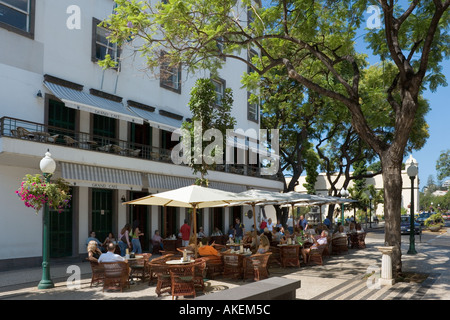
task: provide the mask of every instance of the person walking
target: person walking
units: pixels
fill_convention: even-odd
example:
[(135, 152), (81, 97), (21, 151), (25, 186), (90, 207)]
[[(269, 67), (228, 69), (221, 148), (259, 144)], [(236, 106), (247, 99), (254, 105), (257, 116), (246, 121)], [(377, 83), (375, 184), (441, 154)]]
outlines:
[(131, 230), (130, 224), (125, 224), (125, 225), (121, 230), (119, 234), (119, 240), (118, 244), (121, 252), (121, 257), (125, 256), (127, 247), (128, 248), (130, 248), (132, 247), (130, 242), (129, 235), (129, 234)]
[(190, 231), (191, 229), (188, 223), (188, 221), (189, 220), (185, 219), (183, 224), (180, 229), (180, 232), (182, 236), (182, 246), (185, 247), (189, 245)]
[(235, 237), (235, 241), (241, 241), (245, 232), (245, 227), (243, 223), (241, 223), (239, 218), (236, 218), (235, 220), (236, 222), (234, 236)]

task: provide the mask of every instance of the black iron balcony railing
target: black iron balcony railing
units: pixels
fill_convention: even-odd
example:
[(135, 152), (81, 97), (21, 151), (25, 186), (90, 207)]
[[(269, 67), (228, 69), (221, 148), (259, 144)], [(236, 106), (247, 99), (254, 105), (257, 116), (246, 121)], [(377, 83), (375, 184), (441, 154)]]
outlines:
[[(110, 153), (118, 155), (168, 163), (174, 163), (172, 157), (171, 150), (108, 137), (95, 135), (83, 132), (61, 128), (9, 117), (2, 117), (0, 120), (0, 136), (2, 136), (42, 143), (51, 143), (57, 145), (63, 145), (68, 147), (99, 152)], [(277, 175), (271, 176), (264, 176), (260, 174), (260, 168), (256, 166), (239, 164), (223, 164), (216, 166), (215, 171), (219, 171), (232, 173), (249, 176), (277, 179)]]

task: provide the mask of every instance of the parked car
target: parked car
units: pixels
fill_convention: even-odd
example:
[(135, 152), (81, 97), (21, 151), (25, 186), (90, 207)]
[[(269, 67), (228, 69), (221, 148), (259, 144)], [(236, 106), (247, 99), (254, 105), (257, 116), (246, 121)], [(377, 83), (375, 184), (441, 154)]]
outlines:
[(428, 212), (424, 212), (418, 215), (420, 216), (416, 219), (416, 222), (420, 224), (422, 226), (424, 226), (424, 223), (426, 219), (430, 217), (432, 213)]
[[(410, 216), (401, 216), (401, 234), (409, 234), (410, 232)], [(422, 230), (421, 225), (415, 221), (414, 223), (415, 233), (416, 234), (421, 234)]]

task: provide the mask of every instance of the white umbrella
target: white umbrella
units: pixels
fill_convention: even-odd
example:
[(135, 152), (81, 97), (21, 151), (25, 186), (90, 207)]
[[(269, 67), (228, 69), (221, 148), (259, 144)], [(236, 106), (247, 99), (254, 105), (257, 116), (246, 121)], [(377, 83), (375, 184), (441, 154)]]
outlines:
[(222, 204), (227, 204), (249, 200), (249, 197), (240, 197), (235, 193), (223, 191), (221, 190), (193, 185), (185, 187), (147, 196), (134, 200), (126, 202), (123, 204), (146, 205), (166, 206), (177, 207), (193, 208), (193, 224), (195, 244), (195, 256), (197, 256), (197, 243), (196, 220), (196, 209), (216, 206)]

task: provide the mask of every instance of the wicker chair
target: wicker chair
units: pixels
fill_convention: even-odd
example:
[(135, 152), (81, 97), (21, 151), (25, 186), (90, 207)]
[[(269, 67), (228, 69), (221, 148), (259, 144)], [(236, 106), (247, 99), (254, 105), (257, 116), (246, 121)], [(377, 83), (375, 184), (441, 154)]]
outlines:
[(129, 276), (139, 278), (143, 281), (148, 277), (150, 277), (150, 264), (149, 260), (152, 255), (153, 254), (147, 253), (143, 253), (141, 254), (137, 254), (144, 256), (142, 257), (144, 258), (135, 260), (133, 264), (130, 265), (131, 272)]
[(280, 257), (281, 255), (281, 263), (282, 267), (292, 266), (296, 267), (300, 267), (300, 262), (299, 258), (300, 252), (300, 247), (296, 245), (297, 246), (285, 246), (281, 248)]
[(194, 268), (195, 266), (194, 273), (194, 284), (196, 288), (200, 288), (204, 293), (205, 289), (204, 280), (206, 273), (206, 260), (203, 258), (197, 258), (199, 259), (195, 259)]
[(97, 259), (92, 257), (89, 257), (85, 259), (90, 262), (90, 263), (92, 274), (91, 282), (90, 286), (100, 284), (104, 282), (105, 273), (103, 265), (99, 263)]
[(210, 279), (214, 279), (217, 276), (219, 276), (223, 274), (224, 267), (223, 256), (219, 255), (221, 256), (205, 256), (201, 258), (204, 259), (206, 263), (206, 277)]
[(18, 137), (28, 139), (32, 138), (31, 137), (31, 132), (26, 129), (22, 127), (17, 127), (16, 130)]
[(327, 245), (320, 245), (316, 248), (318, 249), (311, 248), (311, 249), (308, 254), (308, 264), (311, 262), (313, 262), (318, 265), (323, 265), (323, 253), (326, 246)]
[(279, 247), (274, 246), (270, 246), (269, 250), (272, 254), (269, 258), (269, 263), (268, 261), (269, 267), (277, 266), (277, 267), (281, 266), (281, 251)]
[(157, 285), (155, 291), (159, 298), (162, 293), (169, 292), (171, 291), (171, 282), (170, 277), (169, 266), (165, 263), (172, 258), (173, 254), (168, 254), (166, 255), (152, 259), (149, 264), (150, 268), (150, 276), (149, 285), (151, 285), (154, 279), (157, 279)]
[(365, 241), (366, 233), (364, 232), (362, 233), (355, 233), (351, 234), (350, 241), (351, 239), (351, 248), (364, 249), (366, 248)]
[(188, 296), (192, 295), (196, 297), (195, 285), (194, 281), (195, 265), (193, 264), (188, 264), (186, 265), (180, 265), (172, 266), (169, 268), (171, 283), (172, 301), (175, 297), (182, 296)]
[(243, 276), (243, 255), (237, 254), (225, 254), (223, 255), (224, 267), (223, 276), (227, 278), (236, 278), (241, 279)]
[(344, 252), (347, 253), (348, 251), (348, 243), (347, 236), (340, 236), (333, 239), (332, 240), (332, 253), (335, 254), (340, 254)]
[(73, 147), (77, 147), (79, 143), (78, 141), (69, 136), (64, 135), (63, 138), (67, 146)]
[(269, 277), (268, 264), (269, 258), (272, 253), (268, 252), (263, 254), (255, 254), (251, 256), (244, 259), (244, 282), (248, 278), (253, 278), (255, 282)]
[(106, 289), (119, 289), (122, 293), (124, 287), (130, 288), (129, 278), (130, 270), (127, 262), (121, 261), (117, 261), (115, 262), (102, 262), (101, 264), (104, 268), (104, 282), (103, 291)]

